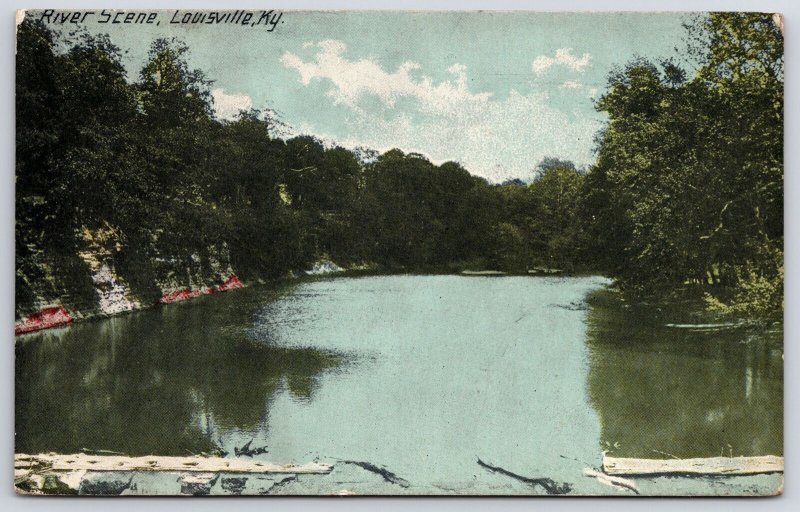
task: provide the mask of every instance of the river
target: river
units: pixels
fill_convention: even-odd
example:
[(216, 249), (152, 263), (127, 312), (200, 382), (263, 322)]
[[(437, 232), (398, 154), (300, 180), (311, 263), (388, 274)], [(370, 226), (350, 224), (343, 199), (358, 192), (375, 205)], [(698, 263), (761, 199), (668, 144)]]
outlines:
[[(619, 456), (656, 458), (783, 454), (783, 367), (781, 330), (707, 321), (686, 308), (628, 304), (599, 277), (486, 277), (400, 275), (322, 278), (273, 286), (260, 286), (20, 337), (16, 344), (16, 452), (108, 450), (132, 455), (210, 453), (233, 454), (243, 447), (264, 449), (254, 457), (280, 463), (317, 461), (335, 464), (331, 475), (303, 475), (273, 490), (288, 495), (338, 492), (406, 494), (544, 494), (547, 490), (486, 469), (478, 460), (523, 476), (542, 477), (577, 494), (626, 494), (580, 474), (584, 467), (599, 467), (603, 450)], [(636, 480), (643, 494), (727, 494), (776, 492), (782, 475), (717, 478), (653, 478)], [(175, 481), (142, 474), (136, 493), (178, 493)], [(272, 490), (276, 480), (252, 478), (235, 492), (256, 493)], [(392, 482), (352, 461), (387, 469), (400, 480)], [(211, 493), (229, 493), (231, 486), (218, 485)]]

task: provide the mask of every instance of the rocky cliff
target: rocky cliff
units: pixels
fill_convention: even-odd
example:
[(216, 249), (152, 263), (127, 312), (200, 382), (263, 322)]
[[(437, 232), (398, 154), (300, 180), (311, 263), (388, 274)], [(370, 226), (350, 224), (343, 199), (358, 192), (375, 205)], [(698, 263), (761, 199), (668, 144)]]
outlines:
[[(30, 291), (28, 300), (17, 300), (15, 334), (22, 334), (65, 325), (79, 319), (113, 315), (148, 307), (180, 301), (203, 295), (228, 291), (244, 286), (231, 267), (224, 247), (210, 248), (204, 256), (194, 254), (184, 259), (176, 258), (155, 257), (148, 261), (139, 261), (134, 275), (120, 272), (121, 260), (125, 268), (118, 231), (107, 225), (96, 229), (83, 229), (82, 244), (76, 255), (66, 255), (54, 262), (43, 258), (38, 263), (35, 278), (26, 277), (24, 283)], [(62, 272), (67, 265), (71, 271)]]

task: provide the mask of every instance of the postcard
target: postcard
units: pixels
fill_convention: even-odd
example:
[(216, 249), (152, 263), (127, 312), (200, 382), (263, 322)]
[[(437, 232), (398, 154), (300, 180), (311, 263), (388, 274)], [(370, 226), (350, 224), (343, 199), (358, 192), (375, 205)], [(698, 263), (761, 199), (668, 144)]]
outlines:
[(16, 22), (15, 489), (26, 495), (157, 495), (759, 496), (783, 493), (783, 246), (784, 30), (782, 14), (751, 12), (318, 11), (264, 10), (107, 10), (18, 10)]

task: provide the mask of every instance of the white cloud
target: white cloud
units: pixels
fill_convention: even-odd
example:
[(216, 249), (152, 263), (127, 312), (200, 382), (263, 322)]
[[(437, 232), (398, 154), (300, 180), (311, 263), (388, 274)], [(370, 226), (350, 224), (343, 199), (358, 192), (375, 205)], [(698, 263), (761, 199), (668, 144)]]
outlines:
[[(337, 41), (324, 41), (316, 44), (317, 54), (307, 61), (288, 51), (280, 58), (285, 67), (297, 70), (302, 84), (318, 81), (328, 86), (325, 93), (335, 103), (349, 108), (345, 135), (322, 134), (310, 124), (296, 126), (297, 133), (311, 133), (324, 139), (333, 140), (346, 147), (368, 146), (381, 151), (397, 147), (407, 152), (421, 152), (437, 163), (449, 160), (460, 161), (470, 172), (498, 181), (514, 177), (526, 177), (543, 157), (550, 156), (573, 159), (579, 166), (591, 160), (591, 140), (598, 127), (597, 120), (576, 117), (551, 106), (547, 93), (535, 92), (526, 95), (512, 89), (505, 99), (496, 99), (490, 92), (471, 92), (468, 88), (467, 66), (457, 62), (446, 69), (453, 77), (436, 82), (422, 73), (418, 63), (406, 61), (393, 70), (384, 70), (379, 63), (371, 59), (349, 60), (345, 57), (346, 45)], [(368, 109), (363, 100), (370, 97), (381, 100), (376, 108), (373, 101)], [(397, 103), (400, 98), (412, 99), (411, 103), (403, 102), (401, 109)]]
[(560, 48), (555, 51), (554, 57), (543, 55), (536, 57), (532, 64), (533, 72), (537, 75), (542, 74), (555, 65), (563, 66), (573, 71), (581, 72), (590, 64), (591, 56), (588, 52), (579, 57), (573, 54), (573, 48)]
[(575, 80), (566, 80), (559, 86), (560, 88), (571, 89), (578, 89), (582, 88), (582, 86), (580, 82)]
[(342, 56), (347, 46), (339, 40), (325, 40), (316, 44), (318, 50), (314, 61), (306, 62), (298, 56), (290, 52), (284, 53), (280, 60), (283, 65), (299, 72), (301, 84), (308, 85), (313, 80), (330, 80), (331, 86), (327, 93), (338, 104), (345, 104), (355, 108), (362, 95), (367, 94), (375, 96), (382, 100), (387, 107), (394, 107), (397, 100), (403, 97), (411, 97), (419, 100), (424, 111), (435, 113), (440, 113), (454, 104), (463, 102), (484, 103), (490, 98), (490, 93), (470, 94), (466, 88), (466, 65), (454, 64), (447, 70), (455, 76), (455, 81), (444, 81), (435, 85), (430, 78), (424, 77), (416, 80), (410, 73), (420, 68), (418, 63), (411, 61), (404, 62), (393, 72), (384, 71), (374, 60), (363, 59), (356, 61), (349, 61)]
[(211, 94), (214, 101), (214, 107), (217, 117), (221, 119), (234, 119), (241, 110), (249, 110), (252, 106), (252, 100), (247, 94), (227, 94), (222, 87), (211, 90)]

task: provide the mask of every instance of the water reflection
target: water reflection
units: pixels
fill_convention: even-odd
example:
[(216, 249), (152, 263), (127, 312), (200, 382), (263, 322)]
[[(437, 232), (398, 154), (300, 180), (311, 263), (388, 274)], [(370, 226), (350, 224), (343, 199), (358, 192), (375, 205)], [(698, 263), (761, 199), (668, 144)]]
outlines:
[(268, 429), (270, 402), (285, 388), (294, 399), (309, 400), (314, 393), (318, 375), (337, 366), (337, 356), (317, 350), (279, 347), (249, 339), (246, 332), (259, 305), (272, 298), (265, 289), (251, 289), (221, 296), (204, 297), (194, 301), (83, 324), (19, 339), (16, 345), (16, 451), (21, 452), (54, 451), (68, 453), (86, 449), (106, 449), (131, 454), (182, 454), (214, 451), (229, 434), (255, 435)]
[(471, 486), (478, 479), (495, 486), (497, 476), (475, 470), (478, 455), (519, 474), (542, 475), (596, 492), (591, 481), (580, 475), (585, 464), (595, 465), (601, 450), (612, 450), (615, 455), (644, 457), (782, 454), (782, 333), (715, 326), (713, 320), (692, 318), (687, 308), (629, 307), (610, 291), (595, 292), (586, 311), (581, 300), (607, 282), (596, 278), (466, 278), (459, 276), (387, 276), (370, 278), (318, 280), (277, 291), (253, 288), (17, 339), (16, 350), (16, 412), (17, 450), (27, 452), (103, 449), (132, 454), (187, 454), (222, 449), (228, 453), (252, 440), (251, 448), (268, 447), (270, 460), (283, 461), (342, 458), (375, 462), (422, 483)]
[(680, 457), (783, 454), (783, 368), (781, 331), (730, 326), (714, 327), (714, 320), (694, 318), (686, 307), (658, 308), (654, 306), (631, 306), (624, 304), (617, 294), (605, 290), (593, 294), (588, 320), (588, 337), (590, 364), (588, 383), (591, 400), (600, 417), (603, 448), (618, 456), (662, 458), (672, 455)]

